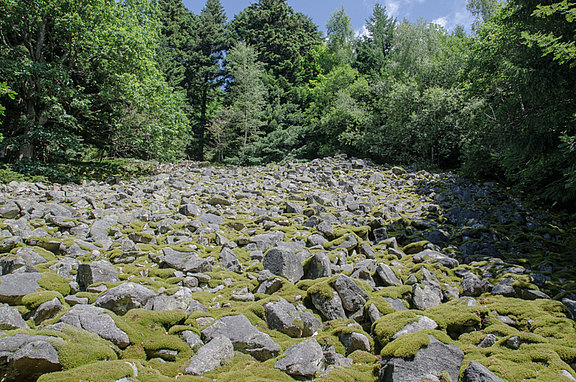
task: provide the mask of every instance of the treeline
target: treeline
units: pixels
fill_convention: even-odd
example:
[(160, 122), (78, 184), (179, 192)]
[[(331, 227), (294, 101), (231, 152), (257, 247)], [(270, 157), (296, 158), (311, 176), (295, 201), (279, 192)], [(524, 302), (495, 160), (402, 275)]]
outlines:
[(367, 34), (356, 37), (344, 8), (333, 13), (323, 35), (309, 17), (293, 10), (284, 0), (257, 0), (229, 21), (219, 0), (208, 0), (199, 16), (190, 12), (180, 0), (0, 0), (0, 105), (3, 159), (53, 161), (107, 156), (170, 160), (186, 158), (241, 164), (254, 164), (343, 153), (389, 163), (419, 163), (445, 168), (460, 168), (468, 175), (504, 181), (551, 202), (576, 203), (576, 4), (568, 1), (517, 0), (468, 0), (468, 8), (476, 18), (473, 35), (468, 37), (461, 26), (450, 33), (442, 27), (422, 21), (412, 23), (391, 18), (379, 3), (366, 23)]

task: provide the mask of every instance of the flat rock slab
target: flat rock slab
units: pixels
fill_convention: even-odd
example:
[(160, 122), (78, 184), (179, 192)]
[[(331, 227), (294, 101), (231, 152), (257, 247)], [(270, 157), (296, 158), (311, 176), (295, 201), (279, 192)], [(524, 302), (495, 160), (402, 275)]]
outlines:
[(65, 314), (59, 320), (59, 321), (85, 330), (96, 334), (105, 339), (110, 341), (120, 347), (123, 348), (129, 345), (130, 341), (128, 336), (125, 332), (118, 328), (112, 317), (108, 314), (106, 309), (95, 307), (91, 305), (75, 305)]
[(40, 286), (37, 281), (37, 280), (42, 278), (42, 274), (37, 272), (29, 273), (11, 274), (0, 276), (0, 301), (12, 304), (19, 304), (25, 295), (38, 292), (40, 290)]
[(96, 300), (94, 304), (95, 306), (105, 308), (110, 310), (117, 314), (122, 315), (132, 309), (143, 308), (150, 299), (156, 296), (156, 293), (150, 289), (138, 284), (131, 282), (126, 282), (108, 290), (100, 295)]
[(205, 342), (220, 336), (224, 336), (230, 339), (234, 346), (235, 350), (251, 355), (259, 361), (264, 361), (268, 359), (276, 357), (280, 351), (280, 346), (272, 340), (269, 335), (261, 332), (254, 326), (250, 322), (245, 316), (241, 315), (223, 317), (217, 320), (211, 325), (202, 331), (202, 337)]

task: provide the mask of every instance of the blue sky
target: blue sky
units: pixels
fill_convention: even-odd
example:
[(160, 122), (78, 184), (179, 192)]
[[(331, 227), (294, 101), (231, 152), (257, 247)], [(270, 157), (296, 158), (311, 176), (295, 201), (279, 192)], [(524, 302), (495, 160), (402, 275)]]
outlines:
[[(379, 0), (380, 4), (385, 5), (390, 14), (400, 20), (407, 19), (412, 22), (422, 18), (427, 21), (439, 23), (451, 31), (458, 24), (465, 26), (469, 32), (473, 17), (466, 11), (466, 0)], [(352, 18), (352, 26), (357, 33), (361, 33), (366, 19), (370, 17), (373, 8), (377, 0), (287, 0), (288, 4), (296, 11), (310, 16), (323, 32), (331, 14), (343, 5), (347, 14)], [(229, 19), (255, 1), (247, 0), (221, 0)], [(183, 0), (185, 5), (194, 13), (199, 14), (205, 3), (205, 0)]]

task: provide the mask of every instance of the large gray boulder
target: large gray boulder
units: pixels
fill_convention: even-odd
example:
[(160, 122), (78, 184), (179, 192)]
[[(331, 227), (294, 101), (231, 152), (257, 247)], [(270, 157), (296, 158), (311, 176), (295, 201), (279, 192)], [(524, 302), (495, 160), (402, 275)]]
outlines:
[(268, 270), (275, 275), (283, 276), (293, 283), (295, 283), (303, 277), (304, 273), (303, 267), (298, 256), (290, 249), (283, 247), (276, 247), (269, 250), (265, 255), (263, 261), (264, 270)]
[(25, 322), (17, 309), (9, 306), (10, 305), (0, 303), (0, 330), (9, 330), (21, 328), (29, 328), (28, 324)]
[(381, 361), (382, 367), (380, 371), (378, 382), (421, 382), (425, 377), (438, 379), (440, 375), (444, 372), (448, 373), (452, 381), (457, 381), (459, 376), (459, 371), (464, 358), (464, 353), (454, 344), (447, 345), (438, 340), (433, 336), (429, 334), (429, 345), (420, 349), (413, 358), (408, 359), (398, 358), (383, 358)]
[(376, 269), (378, 275), (384, 286), (397, 286), (403, 284), (401, 280), (397, 277), (391, 268), (387, 265), (383, 263), (379, 263)]
[(58, 352), (51, 342), (63, 341), (57, 337), (41, 336), (33, 336), (22, 334), (17, 334), (13, 336), (8, 336), (0, 338), (0, 358), (2, 361), (0, 367), (0, 375), (3, 381), (35, 381), (40, 375), (61, 370), (62, 366), (60, 362)]
[(65, 314), (60, 318), (58, 322), (62, 322), (85, 330), (96, 334), (105, 339), (110, 341), (120, 347), (123, 348), (128, 346), (130, 342), (128, 335), (117, 326), (112, 317), (108, 314), (106, 309), (95, 307), (91, 305), (75, 305)]
[(242, 266), (236, 255), (232, 249), (227, 248), (223, 248), (220, 253), (220, 261), (223, 267), (232, 272), (242, 272)]
[(300, 314), (296, 308), (282, 297), (277, 303), (271, 302), (264, 305), (266, 321), (269, 329), (276, 330), (295, 338), (302, 336), (303, 329)]
[(152, 310), (159, 311), (165, 311), (177, 309), (184, 310), (188, 315), (196, 311), (206, 312), (207, 308), (192, 297), (192, 291), (186, 287), (181, 287), (174, 293), (169, 295), (167, 294), (161, 294), (152, 298), (147, 302), (146, 307)]
[(333, 285), (341, 300), (344, 309), (351, 312), (355, 312), (363, 308), (369, 297), (366, 292), (359, 287), (350, 277), (340, 274), (336, 279)]
[(315, 377), (317, 373), (321, 373), (325, 368), (325, 362), (322, 349), (316, 339), (311, 338), (289, 348), (284, 352), (283, 357), (275, 363), (274, 368), (281, 370), (297, 379), (311, 379)]
[(230, 339), (224, 336), (220, 336), (213, 339), (198, 350), (197, 354), (191, 357), (189, 365), (185, 370), (185, 374), (192, 375), (201, 375), (207, 372), (211, 371), (232, 361), (234, 357), (234, 347)]
[(320, 252), (313, 255), (307, 262), (305, 268), (305, 273), (304, 278), (309, 279), (314, 279), (326, 277), (330, 277), (332, 274), (331, 267), (331, 263), (328, 257), (325, 253)]
[(471, 272), (467, 272), (464, 276), (462, 282), (462, 288), (463, 292), (462, 295), (466, 296), (477, 297), (488, 290), (492, 289), (492, 285), (488, 281), (480, 279), (480, 278)]
[(169, 247), (162, 248), (164, 254), (162, 266), (172, 268), (186, 272), (200, 273), (212, 271), (212, 266), (208, 260), (201, 257), (197, 254), (193, 252), (185, 252), (177, 251)]
[(462, 382), (505, 382), (504, 380), (496, 375), (483, 365), (475, 361), (471, 361), (469, 365), (464, 371), (463, 375)]
[(224, 336), (230, 339), (234, 346), (235, 350), (248, 354), (260, 361), (264, 361), (277, 356), (280, 351), (280, 347), (277, 343), (273, 341), (269, 335), (261, 332), (254, 326), (250, 322), (245, 316), (241, 315), (223, 317), (215, 321), (201, 332), (203, 340), (207, 342), (219, 336)]
[(114, 283), (119, 282), (119, 279), (117, 271), (109, 262), (101, 260), (103, 261), (96, 261), (89, 264), (82, 264), (78, 265), (78, 271), (76, 279), (81, 291), (86, 291), (87, 287), (96, 283)]
[(23, 273), (11, 274), (0, 276), (0, 302), (5, 302), (13, 305), (17, 305), (21, 303), (22, 298), (28, 294), (35, 293), (40, 290), (40, 286), (37, 281), (37, 280), (42, 278), (42, 274), (37, 272), (31, 273)]
[(311, 295), (311, 300), (314, 306), (326, 319), (330, 320), (334, 320), (340, 318), (346, 318), (346, 313), (342, 304), (342, 301), (339, 296), (337, 292), (334, 291), (332, 296), (333, 297), (329, 298), (318, 292)]
[(117, 314), (122, 315), (131, 309), (142, 308), (147, 304), (148, 300), (156, 296), (156, 293), (150, 289), (138, 284), (131, 282), (126, 282), (108, 290), (100, 295), (99, 295), (94, 304), (96, 306), (111, 310)]

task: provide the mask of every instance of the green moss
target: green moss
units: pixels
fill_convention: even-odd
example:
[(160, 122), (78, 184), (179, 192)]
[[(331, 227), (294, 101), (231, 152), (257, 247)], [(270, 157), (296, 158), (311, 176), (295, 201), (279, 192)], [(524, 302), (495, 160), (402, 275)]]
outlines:
[(64, 298), (60, 292), (54, 291), (41, 291), (43, 292), (32, 293), (27, 295), (22, 298), (22, 304), (26, 306), (30, 311), (35, 309), (43, 303), (49, 301), (53, 300), (54, 298), (58, 298), (62, 304), (65, 304)]
[(372, 382), (376, 380), (378, 374), (377, 369), (372, 365), (365, 365), (361, 364), (359, 365), (355, 365), (351, 367), (336, 367), (326, 376), (322, 378), (315, 379), (315, 381), (330, 382)]
[(125, 377), (132, 377), (134, 374), (132, 367), (124, 361), (103, 361), (82, 366), (71, 370), (41, 375), (37, 382), (76, 382), (80, 381), (103, 382), (114, 382)]
[(33, 250), (42, 257), (47, 261), (49, 262), (54, 261), (59, 259), (51, 252), (43, 248), (39, 247), (33, 247)]
[(429, 335), (433, 335), (437, 339), (447, 344), (450, 343), (450, 338), (445, 333), (435, 330), (423, 330), (415, 333), (409, 333), (401, 336), (388, 344), (382, 349), (381, 354), (384, 357), (409, 358), (415, 356), (419, 349), (425, 346), (428, 346), (430, 341)]
[(360, 350), (356, 350), (348, 356), (348, 357), (352, 359), (354, 363), (359, 364), (368, 364), (370, 365), (375, 363), (379, 360), (378, 359), (374, 354), (364, 351)]
[(308, 296), (311, 296), (315, 294), (318, 294), (325, 298), (330, 299), (333, 297), (334, 290), (332, 286), (333, 282), (336, 280), (336, 276), (328, 278), (323, 278), (315, 280), (316, 282), (306, 290)]
[(90, 304), (94, 303), (99, 295), (99, 293), (89, 292), (77, 292), (76, 295), (77, 297), (82, 298), (88, 298)]
[(236, 382), (240, 381), (245, 382), (293, 382), (294, 380), (285, 373), (273, 367), (274, 358), (270, 361), (262, 363), (255, 360), (249, 356), (235, 351), (233, 363), (229, 366), (217, 369), (204, 375), (205, 378), (209, 378), (210, 381), (215, 380), (219, 382)]
[(418, 321), (417, 313), (422, 313), (410, 310), (404, 311), (397, 311), (382, 317), (373, 324), (372, 330), (376, 339), (382, 347), (389, 343), (394, 335), (408, 324)]
[(429, 241), (423, 240), (425, 241), (420, 241), (408, 244), (402, 249), (404, 253), (409, 254), (407, 255), (414, 254), (415, 254), (423, 251), (429, 243)]
[(60, 292), (59, 293), (64, 296), (70, 294), (70, 287), (67, 281), (55, 272), (51, 271), (47, 271), (42, 273), (42, 278), (37, 280), (38, 284), (43, 288), (47, 290)]
[(488, 315), (489, 312), (487, 308), (481, 307), (459, 306), (454, 302), (449, 302), (426, 310), (425, 315), (437, 322), (440, 328), (456, 335), (459, 335), (463, 333), (475, 329), (473, 328), (479, 329), (481, 323), (484, 317)]

